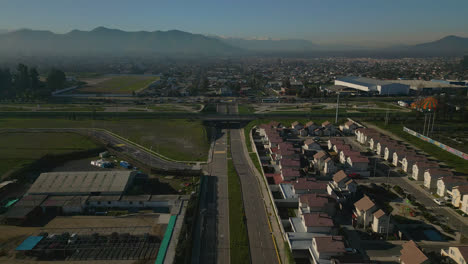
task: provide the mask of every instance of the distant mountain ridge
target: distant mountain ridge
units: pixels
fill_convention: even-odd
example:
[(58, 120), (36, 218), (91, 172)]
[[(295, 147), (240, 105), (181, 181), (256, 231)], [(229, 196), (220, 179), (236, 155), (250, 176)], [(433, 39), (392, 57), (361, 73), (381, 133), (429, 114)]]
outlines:
[(318, 45), (309, 40), (297, 39), (260, 39), (226, 38), (190, 33), (178, 30), (158, 31), (139, 31), (131, 32), (103, 27), (98, 27), (90, 31), (73, 30), (65, 34), (57, 34), (50, 31), (24, 29), (0, 33), (0, 54), (37, 56), (44, 55), (72, 56), (87, 55), (145, 56), (150, 55), (192, 55), (219, 56), (263, 54), (277, 56), (292, 54), (294, 56), (319, 55), (328, 56), (341, 55), (346, 56), (350, 55), (359, 56), (371, 55), (408, 56), (460, 56), (468, 54), (468, 38), (453, 36), (448, 36), (435, 41), (413, 45), (402, 45), (389, 48), (377, 48), (353, 47), (339, 44), (331, 45)]
[(65, 34), (58, 34), (48, 31), (44, 31), (24, 29), (6, 33), (0, 35), (0, 53), (4, 52), (30, 55), (39, 54), (79, 55), (88, 54), (88, 55), (97, 54), (141, 55), (154, 54), (199, 54), (210, 55), (233, 54), (240, 52), (240, 49), (231, 46), (217, 39), (198, 34), (194, 34), (177, 30), (161, 31), (155, 31), (151, 32), (145, 31), (130, 32), (102, 27), (98, 27), (90, 31), (73, 30)]

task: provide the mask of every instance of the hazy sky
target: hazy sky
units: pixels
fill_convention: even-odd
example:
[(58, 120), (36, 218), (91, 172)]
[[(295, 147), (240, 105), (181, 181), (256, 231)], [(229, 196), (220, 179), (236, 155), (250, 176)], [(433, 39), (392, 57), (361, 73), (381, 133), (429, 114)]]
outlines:
[(88, 30), (101, 26), (131, 31), (144, 30), (148, 31), (177, 29), (194, 33), (211, 34), (226, 36), (242, 37), (300, 38), (311, 40), (317, 43), (363, 43), (369, 45), (376, 45), (402, 43), (414, 43), (437, 39), (447, 35), (468, 36), (467, 0), (282, 0), (135, 0), (131, 1), (115, 0), (0, 0), (0, 29), (17, 29), (21, 28), (44, 29), (62, 33), (75, 29)]

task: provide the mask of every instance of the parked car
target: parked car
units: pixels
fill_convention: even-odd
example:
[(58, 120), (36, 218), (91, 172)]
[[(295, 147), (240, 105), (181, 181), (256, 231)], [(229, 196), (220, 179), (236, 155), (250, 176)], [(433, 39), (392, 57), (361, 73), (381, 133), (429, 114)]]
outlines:
[(440, 205), (440, 206), (445, 204), (445, 201), (444, 200), (439, 198), (436, 198), (432, 200), (437, 204)]

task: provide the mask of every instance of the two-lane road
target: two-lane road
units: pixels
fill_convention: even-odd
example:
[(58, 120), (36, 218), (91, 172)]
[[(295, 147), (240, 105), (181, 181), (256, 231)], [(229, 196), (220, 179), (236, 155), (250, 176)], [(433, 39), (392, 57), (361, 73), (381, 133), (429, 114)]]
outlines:
[(271, 232), (268, 221), (264, 203), (256, 177), (251, 167), (248, 162), (249, 157), (241, 138), (243, 131), (242, 129), (230, 129), (231, 145), (231, 149), (232, 159), (236, 170), (240, 178), (242, 191), (243, 202), (245, 210), (250, 248), (251, 258), (251, 263), (266, 263), (271, 264), (278, 263), (278, 259), (273, 241)]

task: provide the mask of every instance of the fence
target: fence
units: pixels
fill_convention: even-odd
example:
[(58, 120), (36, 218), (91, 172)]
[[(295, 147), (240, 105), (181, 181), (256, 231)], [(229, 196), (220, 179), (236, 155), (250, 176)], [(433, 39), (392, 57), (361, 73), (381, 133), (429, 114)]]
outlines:
[(466, 160), (468, 160), (468, 154), (465, 153), (446, 145), (442, 143), (425, 136), (414, 131), (406, 127), (403, 127), (403, 131), (408, 133), (423, 140), (436, 146), (448, 152)]

